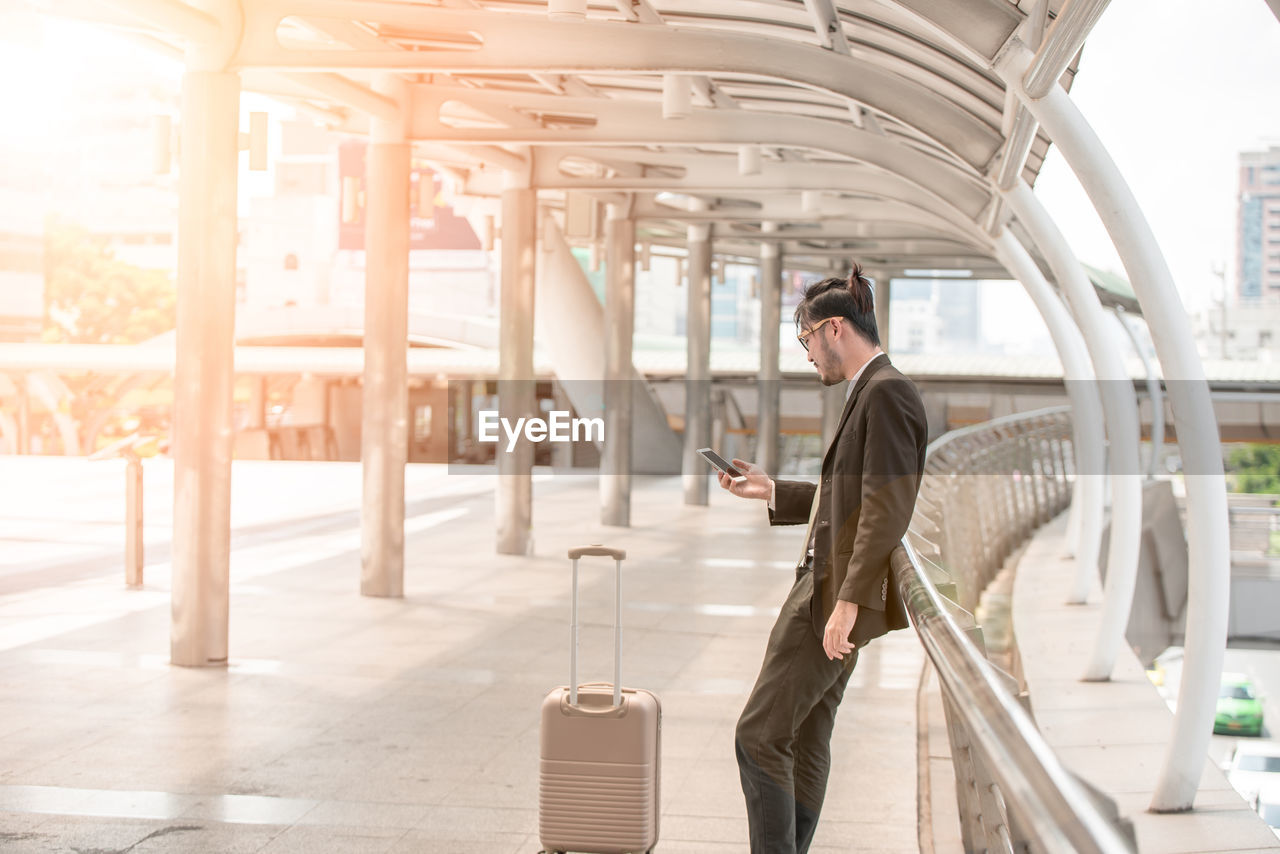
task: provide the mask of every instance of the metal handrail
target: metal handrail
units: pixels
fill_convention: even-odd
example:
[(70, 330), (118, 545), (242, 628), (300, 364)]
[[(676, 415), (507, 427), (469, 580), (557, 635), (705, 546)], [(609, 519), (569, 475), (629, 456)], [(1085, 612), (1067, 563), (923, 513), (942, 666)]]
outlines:
[[(1064, 406), (1000, 418), (947, 433), (929, 445), (925, 462), (930, 498), (917, 506), (910, 530), (891, 557), (891, 573), (914, 626), (940, 679), (958, 782), (957, 793), (966, 850), (1040, 850), (1054, 852), (1128, 852), (1136, 850), (1131, 827), (1120, 827), (1079, 780), (1063, 766), (1024, 709), (1004, 685), (1007, 678), (987, 661), (973, 617), (939, 591), (939, 573), (954, 565), (971, 582), (987, 579), (1015, 546), (1007, 536), (995, 550), (956, 533), (962, 522), (990, 522), (992, 513), (1023, 538), (1066, 506), (1070, 493), (1065, 463), (1070, 436), (1069, 410)], [(947, 499), (966, 498), (963, 474), (983, 475), (989, 480), (987, 496), (1002, 506)], [(930, 543), (940, 560), (936, 562), (921, 556), (912, 539), (922, 539), (925, 528), (941, 531), (943, 543)], [(1011, 464), (1028, 466), (1026, 477), (1015, 477)], [(971, 590), (957, 598), (977, 600)]]

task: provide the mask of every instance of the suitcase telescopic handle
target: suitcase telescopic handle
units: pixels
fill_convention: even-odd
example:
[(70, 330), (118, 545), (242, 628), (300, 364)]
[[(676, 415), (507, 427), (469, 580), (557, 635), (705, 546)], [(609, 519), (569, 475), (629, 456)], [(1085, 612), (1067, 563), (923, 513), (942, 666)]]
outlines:
[(624, 550), (608, 548), (599, 544), (593, 544), (570, 549), (568, 554), (572, 562), (571, 637), (570, 674), (570, 705), (576, 706), (578, 697), (577, 663), (579, 640), (578, 601), (579, 581), (578, 566), (580, 557), (585, 555), (613, 557), (615, 564), (614, 656), (615, 669), (613, 697), (613, 707), (621, 706), (621, 679), (620, 672), (621, 650), (621, 569), (625, 554)]
[(608, 556), (613, 558), (618, 561), (624, 560), (626, 556), (625, 550), (609, 548), (598, 544), (592, 544), (592, 545), (573, 548), (568, 551), (568, 557), (572, 560), (576, 560), (583, 556)]

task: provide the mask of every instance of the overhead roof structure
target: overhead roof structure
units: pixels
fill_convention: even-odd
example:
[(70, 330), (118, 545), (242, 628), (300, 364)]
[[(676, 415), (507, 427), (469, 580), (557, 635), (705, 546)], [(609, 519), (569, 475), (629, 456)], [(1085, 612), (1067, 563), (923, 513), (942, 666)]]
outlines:
[(1074, 33), (1054, 33), (1063, 0), (903, 0), (755, 0), (625, 0), (593, 4), (537, 0), (446, 0), (441, 4), (339, 0), (250, 0), (190, 5), (180, 0), (114, 0), (106, 5), (54, 0), (41, 8), (98, 20), (126, 29), (154, 48), (180, 55), (192, 40), (220, 39), (245, 88), (293, 101), (338, 130), (367, 132), (371, 117), (389, 117), (399, 108), (376, 83), (379, 74), (402, 77), (412, 103), (409, 133), (422, 155), (452, 174), (463, 195), (496, 196), (506, 171), (524, 171), (547, 205), (573, 193), (630, 206), (640, 223), (640, 240), (681, 246), (689, 222), (714, 222), (717, 254), (756, 258), (761, 240), (780, 242), (792, 265), (840, 269), (851, 259), (888, 274), (907, 269), (968, 270), (979, 276), (1005, 276), (978, 229), (996, 227), (1003, 212), (992, 184), (1002, 166), (1033, 184), (1050, 145), (1043, 133), (1032, 135), (992, 64), (1015, 37), (1043, 52), (1065, 40), (1069, 56), (1059, 82), (1069, 88), (1079, 57)]
[[(1048, 322), (1060, 355), (1079, 380), (1126, 379), (1092, 291), (1062, 235), (1031, 189), (1052, 137), (1107, 228), (1148, 322), (1178, 427), (1179, 448), (1187, 477), (1190, 596), (1184, 676), (1175, 731), (1150, 806), (1156, 812), (1189, 810), (1207, 744), (1226, 628), (1229, 542), (1219, 434), (1204, 374), (1168, 265), (1123, 175), (1067, 94), (1085, 40), (1108, 0), (612, 0), (441, 0), (437, 3), (337, 0), (41, 0), (39, 7), (125, 27), (149, 45), (184, 56), (184, 162), (180, 234), (179, 286), (196, 305), (178, 320), (196, 344), (177, 353), (178, 423), (189, 425), (188, 441), (175, 443), (177, 477), (189, 480), (175, 536), (175, 579), (210, 596), (175, 598), (174, 661), (187, 664), (226, 660), (225, 507), (230, 494), (229, 435), (233, 312), (223, 285), (235, 275), (235, 123), (241, 88), (293, 100), (340, 130), (372, 133), (378, 197), (366, 222), (370, 298), (365, 333), (378, 341), (376, 365), (365, 374), (367, 442), (384, 452), (366, 466), (366, 515), (362, 593), (402, 595), (403, 545), (392, 526), (403, 518), (402, 447), (403, 339), (391, 292), (404, 304), (408, 277), (400, 252), (407, 223), (407, 141), (451, 175), (463, 196), (503, 199), (506, 295), (504, 345), (512, 378), (530, 361), (536, 204), (564, 206), (566, 234), (598, 241), (600, 203), (608, 203), (613, 221), (636, 220), (641, 242), (693, 245), (703, 283), (713, 240), (717, 254), (765, 259), (761, 244), (779, 243), (791, 266), (841, 271), (855, 259), (880, 278), (911, 268), (996, 275), (1015, 269)], [(1107, 679), (1123, 637), (1136, 577), (1142, 494), (1130, 479), (1112, 476), (1112, 531), (1102, 626), (1086, 678)], [(1104, 412), (1112, 475), (1138, 452), (1135, 402), (1100, 382), (1099, 401), (1072, 400), (1079, 422), (1087, 408), (1097, 417), (1072, 442), (1100, 451)], [(511, 479), (499, 479), (499, 551), (523, 552), (531, 516), (529, 491)], [(689, 351), (708, 361), (710, 306), (701, 284), (689, 304), (701, 317)], [(690, 453), (710, 416), (710, 400), (700, 392), (684, 435)], [(1079, 514), (1100, 532), (1101, 492)], [(532, 455), (499, 466), (505, 474), (529, 474)], [(685, 501), (698, 504), (707, 480), (690, 478)], [(1055, 278), (1075, 317), (1046, 291)], [(1081, 554), (1097, 552), (1092, 533), (1079, 539)], [(543, 220), (545, 248), (561, 236)], [(634, 372), (623, 358), (617, 377)]]

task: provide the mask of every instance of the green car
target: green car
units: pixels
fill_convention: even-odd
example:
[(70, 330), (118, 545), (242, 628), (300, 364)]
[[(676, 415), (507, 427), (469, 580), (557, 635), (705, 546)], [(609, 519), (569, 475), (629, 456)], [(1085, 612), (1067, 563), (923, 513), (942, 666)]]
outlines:
[(1235, 734), (1260, 736), (1262, 732), (1263, 716), (1263, 707), (1251, 681), (1247, 676), (1241, 674), (1223, 673), (1216, 708), (1216, 714), (1213, 732), (1217, 734)]

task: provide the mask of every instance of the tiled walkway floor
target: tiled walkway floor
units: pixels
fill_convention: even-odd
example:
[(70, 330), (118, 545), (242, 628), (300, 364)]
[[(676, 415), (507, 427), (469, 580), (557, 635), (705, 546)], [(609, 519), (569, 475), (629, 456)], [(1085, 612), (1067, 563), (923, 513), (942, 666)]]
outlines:
[[(626, 548), (624, 683), (657, 691), (664, 709), (661, 852), (744, 852), (746, 827), (732, 744), (733, 725), (754, 679), (776, 608), (787, 593), (802, 529), (768, 528), (763, 507), (714, 490), (709, 508), (683, 506), (678, 478), (637, 483), (630, 530), (600, 527), (596, 479), (547, 476), (535, 483), (535, 556), (494, 555), (492, 479), (420, 466), (410, 470), (405, 599), (382, 600), (359, 597), (359, 468), (348, 464), (236, 463), (230, 667), (194, 671), (168, 666), (167, 522), (172, 471), (160, 460), (147, 466), (149, 563), (144, 591), (122, 588), (119, 468), (72, 461), (0, 460), (5, 489), (0, 520), (0, 852), (24, 852), (537, 852), (538, 705), (549, 688), (567, 682), (569, 546), (600, 540)], [(832, 782), (814, 851), (916, 851), (916, 686), (923, 657), (913, 632), (898, 632), (865, 648), (837, 721)], [(583, 678), (611, 679), (611, 561), (583, 562)]]

